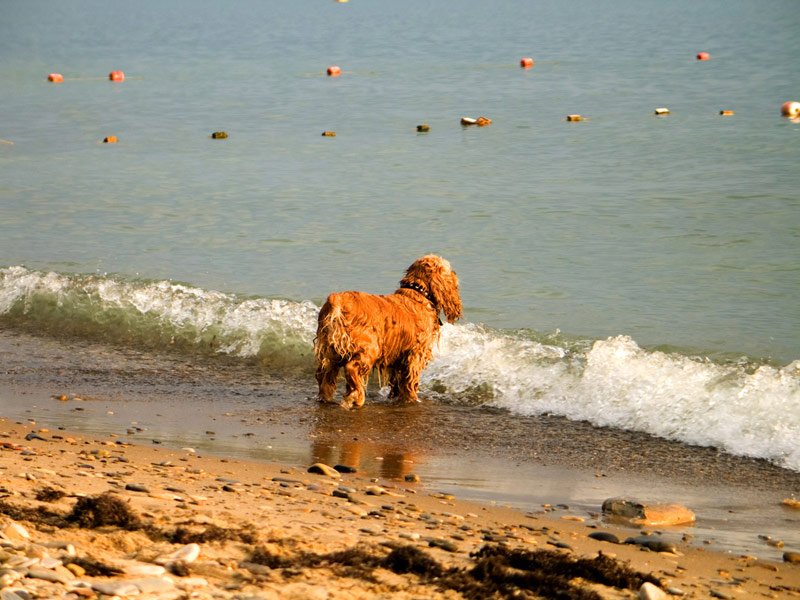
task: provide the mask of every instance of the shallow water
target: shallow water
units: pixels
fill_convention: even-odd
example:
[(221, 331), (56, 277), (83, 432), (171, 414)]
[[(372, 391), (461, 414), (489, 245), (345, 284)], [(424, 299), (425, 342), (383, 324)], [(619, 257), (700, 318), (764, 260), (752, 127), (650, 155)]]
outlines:
[(102, 436), (117, 435), (126, 442), (193, 448), (200, 453), (262, 461), (274, 460), (302, 467), (317, 461), (356, 467), (361, 473), (402, 483), (405, 474), (419, 474), (424, 490), (454, 492), (459, 498), (507, 504), (529, 512), (543, 511), (543, 504), (568, 505), (554, 514), (573, 514), (603, 524), (596, 516), (604, 499), (622, 495), (648, 500), (683, 503), (695, 511), (698, 521), (692, 527), (664, 528), (666, 537), (677, 540), (686, 534), (713, 549), (780, 560), (783, 551), (765, 544), (759, 534), (783, 541), (788, 549), (800, 547), (800, 512), (780, 507), (782, 499), (800, 495), (800, 474), (758, 460), (746, 459), (717, 451), (552, 416), (509, 418), (507, 411), (428, 400), (417, 406), (394, 406), (373, 390), (364, 409), (353, 411), (318, 404), (311, 396), (315, 392), (312, 381), (270, 373), (262, 367), (243, 364), (223, 358), (185, 361), (183, 357), (79, 342), (65, 343), (18, 333), (0, 336), (0, 356), (6, 369), (0, 375), (0, 416), (23, 421), (33, 418), (36, 426)]

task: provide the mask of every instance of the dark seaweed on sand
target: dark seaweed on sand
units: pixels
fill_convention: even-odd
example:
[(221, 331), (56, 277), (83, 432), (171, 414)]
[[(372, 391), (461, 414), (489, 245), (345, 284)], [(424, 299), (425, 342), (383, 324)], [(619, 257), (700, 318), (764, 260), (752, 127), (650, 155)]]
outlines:
[(35, 495), (36, 500), (49, 503), (54, 502), (64, 497), (67, 494), (63, 491), (55, 488), (49, 487), (45, 487), (40, 489), (36, 490)]
[(225, 528), (214, 525), (210, 525), (201, 531), (193, 531), (186, 527), (180, 526), (170, 533), (165, 533), (164, 537), (171, 543), (176, 544), (202, 543), (228, 541), (239, 541), (248, 544), (254, 544), (257, 540), (257, 532), (248, 530), (236, 528)]
[(500, 599), (537, 598), (556, 600), (603, 600), (598, 593), (572, 581), (578, 579), (588, 584), (598, 584), (637, 591), (646, 580), (661, 587), (660, 581), (650, 575), (637, 572), (610, 558), (601, 555), (592, 559), (579, 559), (560, 552), (545, 550), (530, 551), (509, 549), (503, 546), (485, 546), (471, 556), (477, 561), (473, 569), (446, 568), (424, 551), (412, 545), (394, 545), (388, 555), (377, 554), (366, 548), (355, 548), (331, 554), (301, 553), (297, 555), (281, 555), (257, 548), (250, 557), (250, 562), (290, 571), (299, 568), (341, 567), (345, 575), (372, 581), (374, 568), (385, 568), (399, 574), (414, 574), (424, 582), (434, 585), (443, 590), (452, 589), (471, 600), (494, 598)]
[(79, 498), (72, 511), (66, 518), (70, 522), (84, 528), (95, 528), (105, 526), (116, 526), (128, 530), (142, 529), (143, 525), (139, 517), (122, 498), (111, 492), (106, 492), (97, 496)]

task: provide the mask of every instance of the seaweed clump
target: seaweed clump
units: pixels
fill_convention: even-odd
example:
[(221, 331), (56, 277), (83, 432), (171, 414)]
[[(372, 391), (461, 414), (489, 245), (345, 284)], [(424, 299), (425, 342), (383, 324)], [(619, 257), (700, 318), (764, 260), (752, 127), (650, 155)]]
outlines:
[(137, 530), (142, 528), (143, 524), (140, 518), (128, 505), (125, 501), (112, 492), (106, 492), (97, 496), (83, 497), (77, 501), (72, 511), (66, 518), (70, 522), (84, 528), (96, 528), (106, 526), (114, 526), (129, 530)]

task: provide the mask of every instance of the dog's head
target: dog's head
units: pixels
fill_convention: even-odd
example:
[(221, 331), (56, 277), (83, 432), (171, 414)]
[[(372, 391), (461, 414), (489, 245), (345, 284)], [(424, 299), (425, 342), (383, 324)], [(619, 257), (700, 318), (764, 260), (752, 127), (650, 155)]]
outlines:
[(401, 287), (421, 288), (433, 304), (435, 309), (443, 312), (448, 322), (453, 323), (462, 316), (462, 307), (459, 290), (459, 280), (448, 261), (436, 255), (426, 255), (416, 261), (407, 269), (405, 277), (401, 281)]

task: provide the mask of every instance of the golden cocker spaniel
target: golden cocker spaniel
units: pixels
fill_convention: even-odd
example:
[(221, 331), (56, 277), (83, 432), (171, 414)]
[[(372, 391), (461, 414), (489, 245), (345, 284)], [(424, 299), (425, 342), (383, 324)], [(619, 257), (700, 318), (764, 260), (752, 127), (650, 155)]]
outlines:
[(392, 295), (377, 295), (353, 291), (330, 294), (320, 311), (314, 351), (318, 365), (316, 372), (320, 401), (333, 402), (340, 369), (344, 369), (346, 388), (341, 405), (347, 408), (362, 406), (365, 400), (365, 379), (374, 366), (391, 388), (390, 396), (410, 402), (416, 402), (420, 375), (432, 357), (432, 345), (437, 338), (441, 324), (438, 313), (443, 312), (448, 322), (453, 323), (463, 315), (458, 278), (447, 260), (434, 255), (427, 255), (413, 262), (400, 282), (400, 286)]

